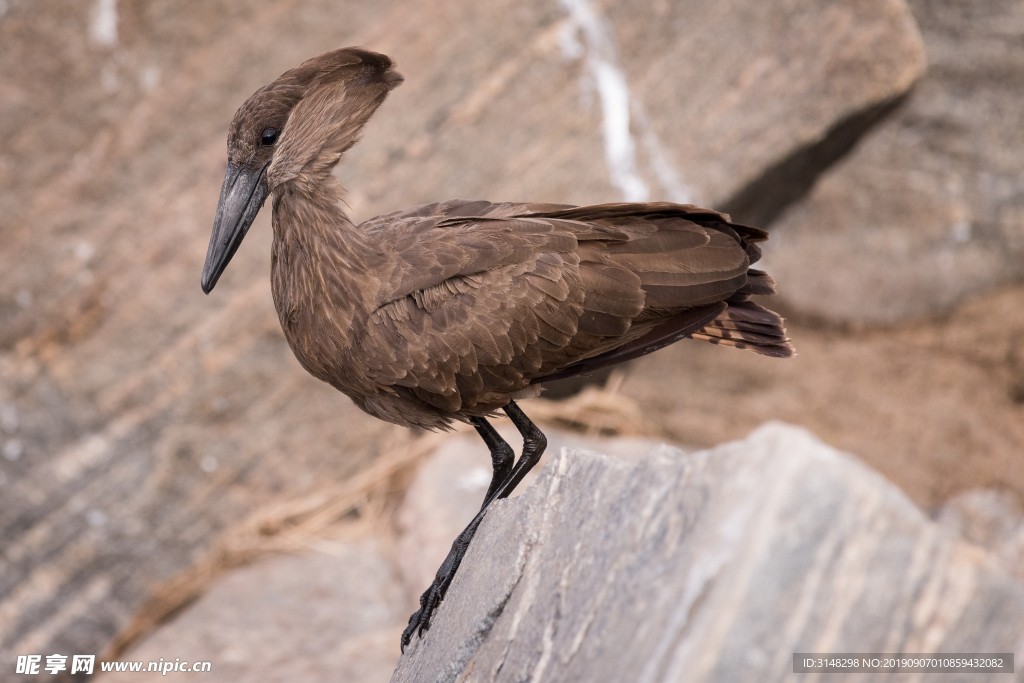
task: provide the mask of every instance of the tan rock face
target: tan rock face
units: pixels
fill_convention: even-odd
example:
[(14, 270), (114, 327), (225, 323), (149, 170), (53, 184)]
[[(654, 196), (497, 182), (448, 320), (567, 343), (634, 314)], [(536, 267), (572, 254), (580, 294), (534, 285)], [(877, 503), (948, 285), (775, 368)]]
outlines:
[(294, 681), (370, 683), (387, 679), (399, 654), (399, 638), (405, 615), (399, 585), (388, 562), (372, 542), (323, 542), (313, 552), (270, 559), (235, 572), (189, 609), (118, 661), (143, 662), (143, 673), (111, 673), (98, 678), (102, 681), (149, 681), (156, 675), (145, 671), (150, 662), (183, 660), (190, 666), (197, 662), (210, 662), (210, 670), (200, 674), (209, 681), (267, 683)]
[(0, 229), (0, 405), (5, 413), (0, 449), (0, 545), (6, 550), (0, 580), (0, 654), (49, 650), (100, 651), (154, 585), (195, 561), (219, 532), (259, 504), (348, 476), (375, 455), (390, 428), (359, 413), (348, 400), (304, 375), (281, 337), (267, 286), (269, 221), (262, 215), (212, 297), (203, 297), (197, 283), (225, 163), (224, 135), (233, 111), (253, 90), (311, 55), (342, 45), (362, 44), (392, 55), (407, 76), (339, 173), (352, 190), (349, 201), (357, 218), (454, 195), (580, 203), (650, 197), (724, 203), (799, 151), (815, 147), (836, 124), (900, 95), (921, 71), (920, 45), (905, 6), (892, 0), (720, 3), (654, 3), (642, 13), (629, 3), (539, 2), (222, 2), (188, 6), (121, 2), (112, 21), (93, 2), (10, 2), (0, 22)]
[[(358, 210), (367, 202), (395, 208), (452, 194), (587, 204), (622, 198), (637, 201), (660, 199), (733, 207), (753, 217), (771, 213), (787, 202), (776, 194), (810, 179), (830, 160), (826, 143), (833, 127), (882, 106), (905, 93), (924, 70), (924, 50), (912, 19), (903, 1), (821, 2), (653, 2), (641, 13), (633, 3), (563, 0), (562, 5), (542, 3), (465, 6), (452, 2), (434, 4), (430, 22), (413, 11), (398, 17), (382, 40), (408, 78), (372, 124), (389, 141), (387, 151), (367, 144), (356, 149), (343, 169)], [(402, 58), (412, 40), (434, 45), (430, 60)], [(769, 190), (755, 197), (744, 196), (745, 190), (760, 182)], [(491, 30), (496, 15), (508, 17), (504, 32)]]
[(780, 294), (798, 312), (832, 321), (862, 323), (890, 323), (911, 317), (942, 313), (970, 294), (1019, 279), (1024, 273), (1024, 197), (1020, 190), (1024, 176), (1024, 112), (1019, 105), (1024, 89), (1024, 8), (1011, 0), (972, 2), (923, 0), (911, 3), (927, 46), (929, 71), (903, 109), (859, 144), (854, 154), (821, 179), (808, 201), (794, 207), (774, 226), (765, 264), (781, 284)]
[(921, 321), (889, 330), (838, 331), (791, 324), (788, 329), (798, 345), (798, 356), (783, 363), (745, 353), (728, 353), (707, 345), (678, 343), (633, 364), (621, 392), (635, 400), (676, 442), (706, 447), (742, 437), (767, 420), (782, 420), (806, 427), (837, 448), (853, 452), (900, 487), (920, 506), (930, 510), (964, 489), (989, 486), (1024, 492), (1024, 469), (1020, 466), (1024, 437), (1024, 287), (1018, 286), (971, 299), (940, 321)]
[[(89, 43), (90, 3), (50, 2), (39, 5), (17, 3), (0, 22), (4, 84), (19, 96), (2, 102), (15, 110), (4, 122), (1, 150), (19, 172), (6, 177), (0, 197), (16, 206), (3, 220), (0, 404), (17, 416), (17, 426), (0, 438), (10, 456), (1, 460), (0, 546), (5, 549), (0, 568), (0, 656), (45, 650), (99, 653), (155, 584), (198, 560), (217, 533), (263, 503), (345, 477), (374, 456), (388, 427), (363, 416), (347, 399), (305, 375), (286, 348), (269, 298), (268, 217), (254, 230), (252, 245), (232, 264), (237, 276), (215, 300), (202, 296), (198, 279), (223, 170), (225, 129), (235, 108), (260, 84), (317, 51), (362, 41), (354, 28), (372, 26), (388, 11), (388, 3), (352, 4), (341, 23), (326, 2), (294, 12), (297, 3), (205, 4), (188, 12), (122, 2), (116, 46)], [(119, 89), (103, 91), (103, 75), (114, 69)], [(154, 65), (160, 76), (147, 90), (141, 83)]]

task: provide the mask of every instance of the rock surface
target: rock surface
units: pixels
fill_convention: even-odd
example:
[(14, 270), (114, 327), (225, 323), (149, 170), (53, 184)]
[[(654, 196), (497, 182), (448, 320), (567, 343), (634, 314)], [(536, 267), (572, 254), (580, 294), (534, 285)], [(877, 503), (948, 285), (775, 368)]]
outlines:
[(921, 29), (928, 55), (928, 73), (901, 110), (859, 143), (854, 153), (822, 177), (807, 201), (791, 209), (773, 228), (764, 266), (772, 272), (788, 305), (805, 315), (843, 323), (890, 323), (911, 317), (944, 313), (967, 295), (1024, 278), (1024, 146), (1024, 39), (1024, 5), (1014, 0), (911, 0), (911, 6)]
[(0, 270), (0, 418), (0, 496), (0, 660), (17, 652), (102, 651), (154, 586), (201, 558), (218, 534), (267, 501), (301, 495), (319, 482), (343, 480), (373, 458), (391, 430), (359, 413), (348, 400), (304, 375), (284, 344), (268, 291), (268, 213), (263, 213), (212, 297), (202, 297), (197, 283), (224, 167), (224, 135), (233, 110), (256, 88), (310, 55), (345, 44), (363, 44), (393, 55), (406, 77), (341, 171), (357, 218), (451, 195), (582, 203), (644, 197), (726, 202), (808, 148), (824, 152), (836, 125), (876, 110), (906, 90), (923, 68), (918, 36), (904, 4), (898, 0), (653, 3), (645, 13), (626, 2), (456, 2), (307, 0), (211, 2), (182, 11), (165, 3), (18, 2), (2, 2), (0, 66)]
[[(164, 661), (211, 662), (211, 671), (201, 673), (202, 680), (235, 683), (271, 683), (297, 681), (312, 683), (341, 681), (364, 683), (385, 680), (392, 671), (399, 652), (399, 637), (408, 615), (391, 565), (372, 542), (321, 542), (314, 553), (278, 557), (238, 570), (216, 584), (209, 593), (137, 647), (122, 656), (119, 661)], [(102, 681), (152, 681), (155, 673), (114, 672), (98, 678)], [(192, 674), (170, 673), (178, 677)]]
[[(502, 502), (487, 516), (428, 634), (411, 644), (391, 681), (752, 681), (791, 680), (793, 652), (1014, 652), (1019, 660), (1024, 636), (1024, 587), (1002, 571), (991, 557), (938, 528), (892, 484), (799, 429), (773, 422), (744, 440), (690, 455), (667, 448), (636, 463), (580, 451), (553, 456), (533, 486), (517, 499)], [(889, 680), (882, 676), (852, 674), (842, 680)], [(1004, 675), (971, 675), (971, 680), (1003, 680)]]
[(1003, 488), (1024, 496), (1024, 344), (1024, 286), (1020, 285), (970, 299), (940, 320), (915, 321), (892, 329), (837, 330), (810, 326), (788, 326), (797, 348), (797, 357), (784, 361), (693, 343), (676, 344), (633, 363), (620, 391), (644, 408), (647, 417), (663, 428), (666, 437), (676, 442), (704, 448), (743, 437), (768, 420), (779, 420), (803, 426), (838, 448), (855, 454), (898, 486), (923, 509), (932, 510), (967, 488)]
[[(388, 145), (356, 147), (341, 173), (353, 191), (349, 199), (358, 214), (368, 203), (392, 209), (449, 195), (523, 197), (577, 204), (624, 200), (664, 199), (731, 208), (747, 220), (780, 209), (790, 188), (811, 181), (834, 157), (835, 129), (874, 112), (906, 93), (925, 70), (923, 44), (904, 0), (859, 0), (855, 2), (714, 0), (651, 3), (640, 13), (632, 2), (571, 0), (475, 6), (451, 0), (397, 11), (382, 44), (408, 77), (373, 123)], [(436, 48), (428, 62), (403, 59), (403, 52), (422, 42)], [(772, 188), (746, 198), (746, 190), (760, 183)], [(725, 49), (722, 36), (733, 36)]]
[[(616, 589), (646, 595), (682, 597), (679, 605), (655, 608), (678, 616), (694, 593), (700, 596), (686, 616), (691, 627), (671, 647), (703, 650), (723, 644), (718, 661), (696, 663), (712, 671), (706, 678), (734, 681), (786, 679), (792, 662), (780, 650), (788, 641), (811, 647), (977, 647), (971, 635), (979, 603), (997, 593), (1008, 611), (1019, 609), (1021, 586), (1002, 577), (994, 561), (1019, 569), (1022, 512), (1018, 500), (1005, 492), (977, 489), (956, 497), (936, 513), (933, 525), (886, 481), (796, 428), (775, 424), (763, 427), (745, 441), (690, 455), (643, 439), (586, 439), (550, 430), (549, 463), (535, 489), (523, 484), (521, 497), (498, 516), (526, 515), (498, 523), (498, 533), (511, 530), (509, 547), (493, 540), (473, 572), (488, 571), (525, 545), (524, 556), (488, 575), (502, 583), (511, 575), (521, 576), (510, 594), (526, 649), (551, 610), (586, 608), (581, 617), (591, 622), (573, 657), (562, 663), (563, 678), (541, 676), (535, 680), (578, 680), (574, 662), (593, 649), (590, 637), (616, 638), (615, 625), (632, 613), (610, 598)], [(312, 552), (264, 560), (220, 579), (210, 592), (123, 656), (120, 661), (211, 661), (210, 681), (382, 681), (399, 661), (397, 639), (419, 593), (466, 520), (474, 514), (483, 491), (481, 463), (487, 459), (473, 435), (451, 437), (423, 462), (400, 509), (399, 541), (393, 550), (372, 541), (319, 541)], [(994, 609), (984, 616), (996, 649), (1020, 634), (1019, 617)], [(561, 613), (549, 638), (556, 659), (572, 625), (579, 615)], [(487, 680), (480, 653), (462, 681)], [(98, 680), (148, 680), (153, 674), (116, 673)], [(460, 629), (438, 621), (432, 631), (443, 638)], [(449, 680), (430, 671), (415, 670), (416, 681)], [(993, 552), (988, 556), (953, 538), (961, 536)], [(587, 598), (578, 595), (596, 575), (599, 585)], [(807, 635), (821, 632), (837, 640), (821, 643)], [(724, 657), (737, 657), (732, 668), (720, 666)], [(900, 623), (885, 616), (894, 603)], [(465, 626), (480, 620), (465, 609)], [(552, 561), (559, 586), (549, 586)], [(494, 650), (490, 635), (478, 652)], [(670, 670), (652, 680), (672, 680)], [(671, 665), (690, 666), (682, 656)], [(782, 621), (782, 636), (770, 636)], [(514, 429), (502, 431), (511, 443)], [(429, 640), (418, 647), (439, 647)]]
[(1010, 491), (997, 489), (971, 489), (955, 496), (938, 509), (934, 516), (936, 522), (964, 539), (985, 549), (998, 559), (1007, 570), (1020, 581), (1024, 583), (1024, 508), (1019, 497)]
[[(344, 681), (348, 683), (373, 683), (388, 679), (398, 660), (400, 634), (453, 540), (478, 509), (490, 475), (486, 449), (474, 433), (450, 437), (422, 462), (399, 510), (398, 542), (320, 540), (311, 552), (268, 559), (234, 571), (217, 581), (208, 593), (117, 659), (123, 662), (169, 661), (211, 662), (211, 671), (202, 675), (212, 681)], [(587, 447), (616, 454), (624, 460), (637, 459), (658, 446), (653, 441), (637, 438), (591, 439), (549, 429), (549, 453), (556, 453), (564, 446)], [(117, 672), (99, 680), (147, 681), (154, 674)], [(514, 428), (507, 424), (500, 431), (518, 450), (522, 445)], [(515, 491), (518, 496), (537, 477), (538, 467)]]
[[(421, 464), (407, 491), (396, 516), (398, 536), (396, 558), (404, 586), (414, 610), (417, 605), (419, 597), (432, 582), (437, 570), (448, 554), (453, 541), (478, 512), (490, 480), (491, 466), (486, 447), (475, 433), (453, 437), (448, 440)], [(547, 461), (563, 448), (590, 449), (627, 461), (640, 458), (661, 446), (661, 442), (643, 438), (590, 438), (546, 428), (548, 446), (539, 464), (528, 474), (511, 495), (513, 499), (529, 488)], [(522, 440), (513, 425), (499, 423), (498, 431), (517, 453), (521, 452)], [(523, 410), (529, 410), (529, 402), (522, 402)]]

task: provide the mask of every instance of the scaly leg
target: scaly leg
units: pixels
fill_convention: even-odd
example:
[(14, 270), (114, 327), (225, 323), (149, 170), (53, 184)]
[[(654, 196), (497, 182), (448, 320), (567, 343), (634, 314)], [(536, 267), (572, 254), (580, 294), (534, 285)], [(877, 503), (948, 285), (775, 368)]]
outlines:
[(510, 400), (503, 410), (517, 428), (524, 440), (523, 452), (508, 478), (500, 485), (495, 493), (495, 498), (502, 499), (507, 497), (538, 462), (547, 446), (547, 439), (537, 426), (525, 415), (515, 402)]
[(493, 475), (481, 509), (469, 524), (455, 540), (449, 553), (436, 574), (433, 582), (420, 598), (420, 609), (412, 615), (401, 639), (401, 648), (403, 653), (414, 633), (420, 634), (429, 629), (432, 613), (444, 597), (451, 582), (488, 507), (493, 500), (507, 497), (540, 459), (547, 444), (546, 438), (512, 400), (503, 410), (513, 422), (524, 439), (523, 453), (513, 467), (511, 448), (484, 418), (471, 418), (471, 422), (480, 434), (490, 450), (492, 459)]
[(512, 470), (515, 459), (515, 454), (511, 447), (497, 432), (487, 420), (481, 417), (471, 417), (470, 421), (488, 446), (492, 460), (492, 478), (484, 498), (481, 510), (487, 507), (495, 492), (508, 476)]

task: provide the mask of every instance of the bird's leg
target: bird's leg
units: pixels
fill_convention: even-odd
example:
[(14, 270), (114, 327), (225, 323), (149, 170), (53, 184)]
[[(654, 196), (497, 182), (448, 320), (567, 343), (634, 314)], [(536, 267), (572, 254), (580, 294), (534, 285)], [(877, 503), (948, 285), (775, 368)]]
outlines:
[(514, 452), (509, 444), (503, 439), (486, 419), (481, 417), (471, 417), (470, 421), (490, 450), (493, 470), (491, 480), (480, 510), (470, 523), (455, 540), (448, 555), (437, 572), (431, 585), (420, 597), (420, 609), (412, 615), (401, 639), (401, 645), (403, 653), (414, 633), (429, 630), (430, 618), (434, 610), (444, 596), (465, 554), (487, 506), (494, 498), (496, 491), (509, 477), (513, 470)]
[(470, 421), (476, 429), (489, 448), (492, 460), (492, 477), (482, 504), (481, 510), (485, 509), (493, 497), (495, 492), (512, 471), (515, 455), (510, 445), (503, 439), (486, 419), (481, 417), (471, 417)]
[(408, 624), (401, 637), (401, 651), (404, 652), (414, 633), (420, 635), (430, 627), (430, 619), (434, 610), (443, 598), (460, 564), (468, 549), (470, 542), (483, 518), (485, 509), (481, 509), (469, 524), (455, 540), (452, 545), (451, 550), (438, 570), (431, 585), (420, 597), (420, 608), (411, 616)]
[(420, 597), (420, 609), (411, 616), (408, 625), (401, 636), (401, 646), (403, 653), (415, 632), (420, 635), (429, 628), (431, 615), (446, 593), (464, 557), (488, 506), (495, 499), (506, 498), (539, 460), (547, 444), (545, 436), (526, 416), (511, 400), (504, 410), (524, 438), (524, 449), (518, 461), (512, 466), (513, 450), (484, 418), (470, 418), (472, 423), (491, 451), (493, 475), (481, 509), (469, 524), (455, 540), (448, 555), (437, 572), (433, 583)]
[(495, 497), (501, 499), (506, 498), (538, 462), (547, 446), (547, 439), (537, 426), (525, 415), (515, 402), (510, 400), (503, 410), (512, 421), (524, 439), (523, 451), (512, 471), (495, 492)]

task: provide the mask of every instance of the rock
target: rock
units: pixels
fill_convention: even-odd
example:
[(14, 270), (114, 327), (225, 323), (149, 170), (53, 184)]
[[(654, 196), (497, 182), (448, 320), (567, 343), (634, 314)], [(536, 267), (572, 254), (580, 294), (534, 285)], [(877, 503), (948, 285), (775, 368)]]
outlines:
[(1024, 157), (1017, 152), (1024, 147), (1024, 112), (1019, 105), (1024, 92), (1024, 6), (1013, 0), (911, 0), (927, 48), (929, 71), (902, 109), (858, 144), (855, 152), (823, 176), (807, 200), (788, 211), (773, 227), (765, 264), (779, 283), (785, 302), (800, 314), (839, 323), (886, 324), (912, 317), (943, 313), (967, 296), (1024, 277)]
[[(396, 553), (381, 553), (379, 541), (317, 541), (313, 552), (275, 557), (235, 570), (216, 582), (208, 593), (120, 657), (118, 661), (143, 662), (143, 669), (157, 660), (211, 661), (210, 681), (343, 681), (355, 683), (381, 681), (392, 672), (399, 656), (399, 637), (421, 591), (428, 585), (452, 541), (478, 509), (490, 474), (486, 449), (474, 434), (451, 437), (422, 463), (399, 511), (400, 532)], [(654, 441), (638, 438), (590, 439), (549, 429), (549, 453), (572, 444), (618, 454), (621, 459), (637, 458), (656, 447)], [(142, 680), (154, 674), (120, 672), (99, 679)], [(499, 432), (518, 449), (522, 446), (515, 429), (506, 423)], [(518, 496), (537, 477), (538, 467), (512, 494)], [(395, 573), (392, 555), (397, 555), (404, 577)], [(425, 579), (408, 568), (428, 569)]]
[[(846, 455), (833, 450), (803, 430), (773, 422), (755, 431), (748, 439), (690, 455), (667, 448), (634, 464), (579, 450), (553, 456), (533, 486), (517, 499), (500, 503), (486, 518), (429, 630), (402, 657), (391, 681), (520, 680), (547, 681), (760, 681), (789, 679), (794, 652), (1013, 652), (1024, 635), (1024, 587), (1005, 574), (988, 555), (938, 528), (896, 488)], [(886, 675), (855, 674), (857, 681), (883, 680)]]
[[(430, 584), (449, 551), (454, 540), (480, 509), (492, 472), (487, 448), (476, 433), (450, 438), (420, 465), (407, 491), (396, 516), (398, 536), (396, 557), (411, 609), (418, 609), (418, 598)], [(547, 461), (563, 448), (577, 449), (582, 448), (613, 455), (621, 459), (639, 458), (660, 447), (660, 443), (649, 439), (629, 437), (605, 438), (588, 438), (545, 427), (548, 446), (541, 460), (509, 497), (515, 498), (528, 489)], [(499, 423), (498, 431), (517, 453), (521, 452), (522, 440), (513, 425)], [(529, 411), (530, 401), (522, 403), (524, 410)]]
[(392, 55), (408, 79), (383, 108), (339, 173), (352, 190), (348, 200), (358, 218), (420, 202), (459, 196), (583, 203), (644, 198), (692, 199), (723, 205), (794, 159), (816, 159), (797, 179), (806, 183), (845, 121), (863, 121), (905, 91), (921, 71), (920, 43), (906, 8), (899, 0), (653, 3), (646, 13), (627, 2), (440, 2), (303, 0), (211, 2), (185, 12), (152, 3), (115, 3), (114, 26), (88, 31), (95, 3), (53, 0), (44, 6), (16, 1), (0, 21), (0, 204), (0, 406), (18, 415), (0, 438), (0, 545), (6, 551), (0, 577), (0, 661), (16, 652), (103, 651), (155, 587), (203, 557), (219, 535), (257, 508), (351, 476), (373, 458), (393, 432), (302, 371), (283, 342), (269, 292), (269, 212), (263, 212), (211, 298), (201, 295), (198, 280), (223, 172), (225, 131), (235, 109), (254, 89), (313, 54), (342, 45), (364, 44)]
[[(210, 592), (119, 660), (145, 662), (181, 659), (191, 664), (196, 661), (211, 662), (211, 670), (201, 676), (208, 681), (275, 683), (281, 681), (370, 683), (383, 680), (393, 669), (399, 654), (399, 638), (408, 615), (404, 613), (400, 588), (389, 562), (379, 553), (374, 543), (321, 542), (317, 552), (293, 556), (279, 556), (236, 571), (217, 583)], [(154, 673), (115, 672), (98, 678), (102, 681), (151, 681)]]
[[(234, 110), (261, 83), (318, 51), (366, 41), (360, 30), (383, 18), (395, 3), (210, 2), (189, 10), (119, 2), (119, 43), (114, 47), (92, 45), (87, 30), (94, 4), (55, 0), (44, 7), (16, 2), (0, 20), (0, 111), (0, 167), (18, 171), (0, 175), (0, 229), (5, 239), (0, 265), (0, 407), (14, 409), (17, 424), (0, 436), (0, 451), (17, 438), (21, 457), (0, 461), (0, 661), (29, 652), (102, 652), (158, 585), (205, 556), (218, 537), (264, 504), (294, 498), (350, 476), (374, 458), (394, 430), (367, 416), (331, 388), (305, 375), (284, 343), (269, 296), (269, 218), (265, 215), (231, 265), (237, 276), (218, 298), (205, 298), (197, 284), (224, 166), (226, 129)], [(103, 90), (103, 75), (113, 75), (117, 90)]]
[(1024, 495), (1024, 394), (1024, 284), (972, 298), (941, 319), (909, 322), (895, 328), (839, 331), (801, 323), (787, 326), (799, 353), (785, 361), (683, 341), (633, 363), (621, 388), (672, 441), (705, 448), (741, 438), (766, 421), (779, 420), (803, 426), (841, 450), (853, 452), (895, 484), (923, 509), (935, 509), (965, 489), (998, 487)]
[(988, 551), (997, 558), (1006, 569), (1020, 581), (1024, 582), (1024, 509), (1018, 496), (1007, 490), (977, 488), (965, 491), (955, 496), (936, 511), (934, 518), (937, 523)]
[[(512, 3), (474, 7), (452, 0), (431, 5), (428, 18), (412, 8), (397, 14), (381, 44), (408, 77), (372, 125), (389, 143), (356, 147), (341, 172), (352, 192), (353, 205), (397, 208), (446, 196), (522, 198), (577, 204), (624, 200), (668, 199), (729, 208), (746, 219), (774, 213), (797, 195), (854, 140), (870, 118), (904, 95), (925, 70), (923, 46), (906, 4), (901, 0), (860, 0), (856, 2), (705, 0), (684, 3), (654, 2), (642, 13), (625, 0)], [(436, 46), (430, 60), (405, 57), (416, 40)], [(495, 19), (509, 17), (497, 32)]]

